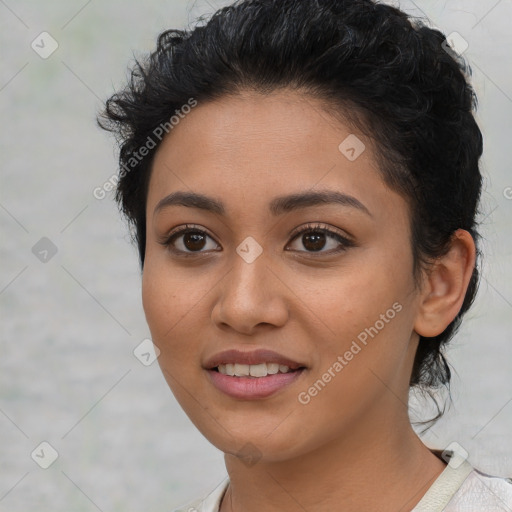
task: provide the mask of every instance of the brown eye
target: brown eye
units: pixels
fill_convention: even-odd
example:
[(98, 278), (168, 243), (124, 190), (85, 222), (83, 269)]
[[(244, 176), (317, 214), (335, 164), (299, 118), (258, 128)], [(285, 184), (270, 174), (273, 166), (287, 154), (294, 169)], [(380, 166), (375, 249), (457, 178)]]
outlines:
[(172, 232), (161, 244), (167, 247), (175, 253), (182, 253), (185, 255), (196, 253), (203, 253), (212, 250), (217, 250), (218, 245), (215, 242), (205, 231), (188, 226), (177, 231)]
[(202, 249), (205, 245), (206, 240), (206, 236), (202, 233), (198, 232), (189, 232), (182, 235), (183, 237), (183, 244), (188, 250), (193, 251), (198, 251)]
[(326, 237), (325, 233), (315, 232), (310, 232), (302, 235), (302, 242), (304, 247), (309, 251), (319, 251), (325, 246), (326, 242)]
[(326, 228), (321, 225), (315, 225), (313, 226), (308, 226), (299, 231), (294, 233), (292, 243), (302, 246), (305, 250), (296, 247), (294, 250), (300, 252), (326, 254), (331, 254), (346, 250), (348, 248), (354, 246), (353, 242), (339, 233)]

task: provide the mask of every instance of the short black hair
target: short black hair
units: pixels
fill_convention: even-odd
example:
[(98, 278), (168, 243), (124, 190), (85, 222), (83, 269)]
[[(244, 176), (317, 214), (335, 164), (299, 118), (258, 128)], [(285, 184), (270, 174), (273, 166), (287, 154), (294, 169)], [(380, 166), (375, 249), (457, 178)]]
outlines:
[(414, 258), (414, 275), (448, 250), (455, 231), (460, 228), (471, 233), (477, 247), (477, 260), (462, 307), (453, 322), (440, 335), (430, 338), (420, 337), (409, 385), (429, 390), (450, 383), (451, 373), (442, 349), (455, 333), (477, 292), (479, 251), (476, 218), (482, 184), (479, 161), (483, 148), (482, 136), (473, 115), (477, 105), (476, 96), (469, 82), (471, 68), (448, 44), (443, 33), (391, 6), (370, 0), (241, 0), (219, 10), (208, 19), (189, 30), (168, 30), (159, 35), (156, 50), (132, 67), (129, 83), (106, 102), (106, 108), (98, 119), (101, 126), (118, 135), (121, 171), (115, 198), (131, 224), (143, 269), (146, 237), (146, 198), (153, 157), (159, 146), (159, 139), (144, 159), (134, 161), (133, 156), (154, 134), (156, 127), (168, 125), (170, 117), (193, 99), (200, 103), (251, 90), (266, 94), (284, 88), (300, 91), (322, 101), (329, 113), (353, 124), (374, 140), (384, 181), (408, 201), (411, 211), (411, 248)]

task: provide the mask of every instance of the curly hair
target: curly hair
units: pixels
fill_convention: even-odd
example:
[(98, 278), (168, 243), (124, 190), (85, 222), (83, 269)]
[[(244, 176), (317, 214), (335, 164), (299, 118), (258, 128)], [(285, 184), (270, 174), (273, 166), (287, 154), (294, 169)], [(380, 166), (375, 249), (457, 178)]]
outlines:
[(217, 11), (202, 26), (199, 22), (192, 30), (168, 30), (159, 35), (156, 49), (140, 62), (136, 60), (127, 86), (107, 100), (105, 111), (97, 118), (101, 127), (116, 133), (119, 141), (121, 170), (115, 198), (130, 224), (143, 269), (145, 252), (146, 198), (153, 157), (162, 139), (156, 141), (145, 158), (134, 160), (133, 155), (146, 144), (158, 126), (169, 125), (169, 116), (191, 101), (205, 102), (251, 89), (266, 94), (281, 88), (298, 90), (320, 100), (329, 114), (354, 124), (374, 141), (383, 180), (407, 200), (411, 211), (411, 242), (415, 278), (434, 261), (448, 251), (453, 234), (459, 228), (469, 231), (477, 246), (477, 260), (462, 307), (453, 322), (438, 336), (420, 339), (409, 384), (427, 390), (450, 384), (451, 371), (443, 354), (444, 347), (455, 333), (477, 293), (479, 256), (476, 218), (482, 184), (479, 161), (483, 148), (482, 136), (473, 114), (478, 102), (469, 81), (471, 69), (463, 59), (451, 49), (442, 33), (396, 8), (370, 0), (241, 0)]

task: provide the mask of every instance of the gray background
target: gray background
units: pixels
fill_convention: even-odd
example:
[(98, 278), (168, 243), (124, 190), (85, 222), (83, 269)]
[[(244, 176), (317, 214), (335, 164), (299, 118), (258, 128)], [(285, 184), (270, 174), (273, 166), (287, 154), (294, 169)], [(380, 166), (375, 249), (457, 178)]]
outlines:
[[(98, 201), (91, 192), (117, 171), (113, 140), (95, 126), (95, 115), (104, 99), (123, 83), (133, 50), (137, 56), (153, 48), (157, 34), (165, 28), (183, 28), (197, 16), (227, 3), (148, 0), (144, 2), (64, 0), (28, 1), (0, 0), (0, 39), (1, 171), (0, 214), (2, 263), (0, 267), (1, 336), (0, 355), (0, 509), (12, 512), (34, 509), (49, 511), (165, 511), (214, 487), (225, 474), (222, 454), (205, 440), (180, 409), (166, 385), (156, 363), (145, 367), (133, 354), (133, 349), (150, 335), (142, 312), (137, 255), (110, 195)], [(512, 100), (511, 35), (512, 4), (507, 0), (400, 2), (401, 7), (420, 16), (424, 12), (444, 33), (459, 32), (470, 44), (464, 55), (470, 60), (480, 104), (478, 116), (486, 144), (482, 166), (486, 181), (481, 214), (486, 259), (479, 297), (448, 354), (455, 371), (452, 388), (455, 405), (423, 439), (428, 445), (442, 449), (456, 439), (469, 453), (469, 461), (489, 473), (512, 476), (512, 448), (509, 437), (512, 423), (512, 344), (511, 199), (510, 152)], [(39, 468), (30, 455), (42, 441), (48, 441), (60, 455), (48, 469)], [(48, 31), (60, 46), (45, 60), (31, 48), (31, 43), (42, 31)], [(58, 252), (44, 263), (31, 250), (42, 237), (49, 237)]]

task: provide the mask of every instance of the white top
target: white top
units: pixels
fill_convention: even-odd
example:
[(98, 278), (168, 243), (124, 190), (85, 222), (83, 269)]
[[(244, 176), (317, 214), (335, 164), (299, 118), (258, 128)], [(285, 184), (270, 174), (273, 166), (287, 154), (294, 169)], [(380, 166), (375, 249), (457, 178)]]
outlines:
[[(472, 467), (467, 461), (454, 453), (445, 468), (411, 512), (512, 512), (512, 478), (505, 478), (488, 475)], [(174, 511), (175, 512), (219, 512), (220, 504), (229, 484), (229, 478), (225, 477), (219, 485), (205, 497), (196, 500)], [(432, 450), (438, 457), (440, 452), (436, 450)]]

